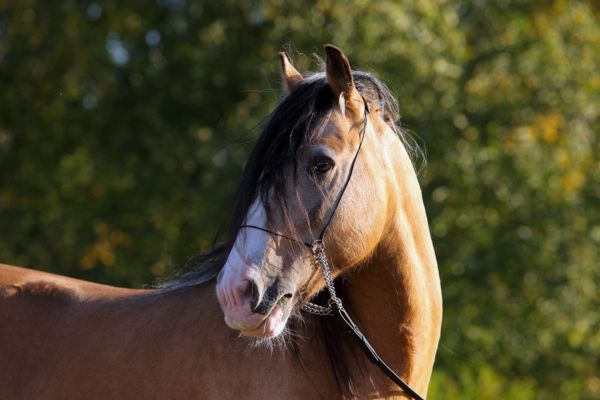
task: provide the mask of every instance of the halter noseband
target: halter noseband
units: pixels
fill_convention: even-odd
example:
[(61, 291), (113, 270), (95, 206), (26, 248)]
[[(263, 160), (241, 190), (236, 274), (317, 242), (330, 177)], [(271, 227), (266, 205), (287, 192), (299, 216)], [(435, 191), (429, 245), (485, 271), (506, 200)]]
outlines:
[(302, 244), (310, 250), (313, 255), (317, 268), (321, 270), (330, 297), (327, 307), (308, 302), (301, 307), (305, 311), (316, 315), (327, 316), (332, 316), (337, 314), (350, 330), (359, 345), (370, 361), (379, 368), (408, 395), (416, 400), (424, 400), (413, 389), (382, 360), (349, 315), (342, 302), (336, 293), (333, 279), (324, 246), (323, 238), (335, 214), (352, 177), (355, 165), (365, 137), (368, 120), (369, 109), (366, 100), (361, 95), (364, 105), (364, 115), (359, 144), (350, 166), (349, 172), (345, 182), (339, 193), (333, 208), (319, 236), (311, 242), (305, 242), (289, 236), (258, 226), (246, 224), (241, 225), (240, 228), (252, 228), (292, 241)]

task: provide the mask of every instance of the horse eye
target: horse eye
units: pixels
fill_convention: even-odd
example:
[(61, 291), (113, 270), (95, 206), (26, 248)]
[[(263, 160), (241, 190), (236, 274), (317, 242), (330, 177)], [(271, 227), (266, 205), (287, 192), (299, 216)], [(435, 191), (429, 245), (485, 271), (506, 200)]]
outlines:
[(320, 176), (324, 175), (328, 172), (333, 168), (334, 164), (333, 160), (326, 157), (319, 157), (313, 161), (310, 167), (310, 174), (316, 176)]

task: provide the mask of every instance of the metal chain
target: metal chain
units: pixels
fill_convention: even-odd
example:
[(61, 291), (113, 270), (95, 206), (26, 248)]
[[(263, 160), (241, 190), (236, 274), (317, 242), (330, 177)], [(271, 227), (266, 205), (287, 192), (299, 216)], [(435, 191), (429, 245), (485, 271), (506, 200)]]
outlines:
[(398, 375), (384, 362), (352, 319), (343, 306), (341, 300), (337, 297), (328, 261), (324, 249), (324, 245), (322, 240), (317, 240), (310, 245), (315, 263), (321, 271), (330, 295), (327, 307), (322, 306), (309, 302), (303, 305), (302, 309), (310, 313), (321, 316), (328, 316), (338, 314), (349, 330), (353, 334), (359, 345), (371, 362), (384, 372), (392, 381), (402, 388), (407, 395), (416, 400), (423, 400), (423, 398), (416, 392)]
[(333, 303), (339, 309), (343, 308), (342, 302), (337, 296), (329, 264), (324, 249), (324, 245), (322, 240), (316, 240), (311, 245), (311, 250), (313, 254), (313, 258), (317, 267), (321, 272), (330, 295), (327, 307), (308, 302), (302, 306), (303, 310), (316, 315), (326, 316), (327, 315), (334, 315)]
[(334, 315), (332, 310), (331, 307), (326, 307), (322, 306), (312, 303), (308, 302), (310, 303), (307, 303), (302, 306), (302, 310), (303, 310), (309, 313), (320, 316), (330, 316)]

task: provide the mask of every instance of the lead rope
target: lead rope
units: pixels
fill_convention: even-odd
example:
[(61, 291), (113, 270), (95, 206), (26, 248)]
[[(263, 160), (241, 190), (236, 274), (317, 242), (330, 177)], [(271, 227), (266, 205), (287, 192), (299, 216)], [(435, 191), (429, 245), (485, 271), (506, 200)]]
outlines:
[(322, 240), (316, 240), (311, 244), (310, 248), (318, 268), (321, 272), (325, 281), (326, 286), (329, 292), (330, 297), (327, 307), (308, 302), (303, 305), (302, 309), (312, 314), (323, 316), (333, 316), (337, 313), (340, 318), (350, 330), (359, 345), (370, 361), (379, 368), (408, 395), (417, 400), (423, 400), (423, 398), (417, 393), (381, 359), (372, 346), (351, 318), (342, 303), (341, 299), (337, 296), (330, 268), (324, 248), (324, 244)]

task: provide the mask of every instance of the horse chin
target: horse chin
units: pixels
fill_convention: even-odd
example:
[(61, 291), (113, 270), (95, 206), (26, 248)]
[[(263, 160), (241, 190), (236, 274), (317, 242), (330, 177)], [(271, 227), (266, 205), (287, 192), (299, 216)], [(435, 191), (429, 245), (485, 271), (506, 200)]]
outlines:
[(288, 317), (280, 305), (276, 305), (257, 328), (248, 330), (240, 330), (240, 333), (245, 336), (263, 339), (272, 338), (281, 334), (285, 328)]

